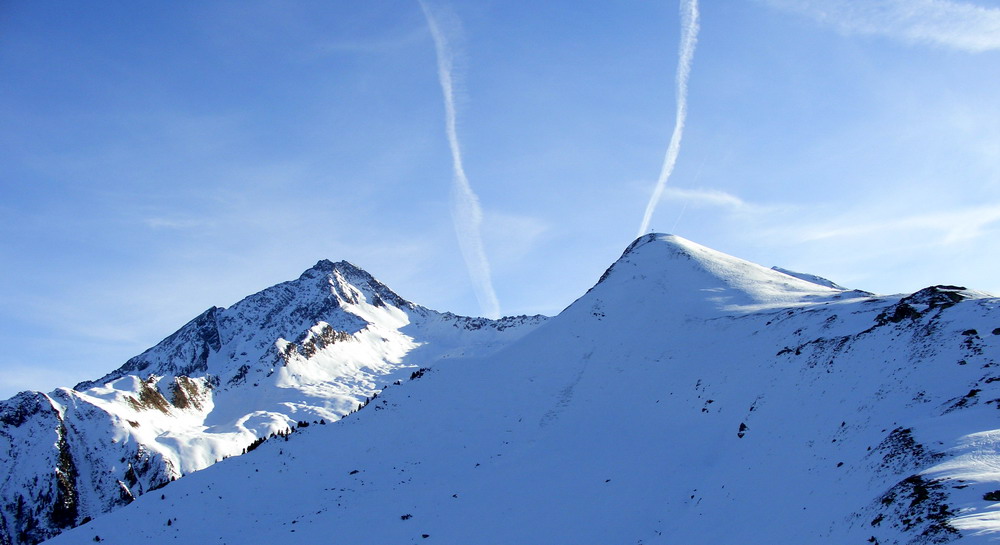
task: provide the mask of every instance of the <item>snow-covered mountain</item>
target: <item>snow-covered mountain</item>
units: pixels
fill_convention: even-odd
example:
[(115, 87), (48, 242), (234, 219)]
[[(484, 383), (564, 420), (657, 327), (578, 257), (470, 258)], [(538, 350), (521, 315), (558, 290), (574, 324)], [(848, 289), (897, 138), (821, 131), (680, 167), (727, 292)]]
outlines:
[[(768, 269), (669, 235), (648, 235), (636, 240), (588, 293), (542, 325), (528, 324), (506, 343), (491, 340), (503, 332), (489, 330), (490, 346), (459, 357), (424, 359), (413, 380), (386, 389), (359, 411), (327, 426), (311, 425), (188, 476), (51, 540), (53, 544), (168, 542), (227, 543), (491, 543), (504, 544), (931, 543), (992, 541), (1000, 537), (1000, 366), (1000, 299), (956, 286), (933, 286), (909, 295), (881, 296), (834, 287), (817, 277)], [(218, 390), (230, 377), (220, 375)]]
[(150, 349), (100, 379), (49, 393), (24, 392), (0, 404), (0, 545), (34, 544), (125, 504), (172, 481), (257, 446), (261, 439), (307, 425), (331, 423), (356, 410), (389, 386), (399, 384), (442, 359), (490, 353), (543, 323), (544, 317), (471, 318), (439, 313), (406, 301), (364, 271), (348, 263), (323, 260), (294, 280), (266, 289), (227, 308), (211, 308)]

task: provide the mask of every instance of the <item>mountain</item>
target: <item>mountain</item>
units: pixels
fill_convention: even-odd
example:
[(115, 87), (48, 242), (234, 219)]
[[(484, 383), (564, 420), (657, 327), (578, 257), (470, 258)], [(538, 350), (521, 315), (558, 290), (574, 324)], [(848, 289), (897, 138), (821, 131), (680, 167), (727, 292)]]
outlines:
[(313, 426), (266, 441), (247, 455), (227, 459), (53, 539), (52, 544), (167, 542), (224, 543), (513, 543), (579, 544), (852, 543), (903, 544), (992, 541), (1000, 528), (1000, 433), (996, 426), (1000, 397), (1000, 299), (958, 286), (933, 286), (908, 295), (882, 296), (836, 288), (749, 263), (670, 235), (647, 235), (634, 242), (592, 289), (558, 315), (493, 352), (438, 359), (411, 381), (386, 389), (361, 410), (329, 426)]
[(48, 393), (24, 392), (0, 404), (0, 537), (0, 545), (34, 544), (126, 504), (177, 479), (258, 446), (262, 440), (308, 426), (334, 423), (392, 385), (399, 385), (441, 360), (490, 353), (533, 329), (546, 320), (540, 316), (488, 320), (437, 312), (404, 300), (366, 272), (349, 263), (323, 260), (295, 279), (254, 294), (228, 308), (211, 307), (170, 336), (102, 378)]

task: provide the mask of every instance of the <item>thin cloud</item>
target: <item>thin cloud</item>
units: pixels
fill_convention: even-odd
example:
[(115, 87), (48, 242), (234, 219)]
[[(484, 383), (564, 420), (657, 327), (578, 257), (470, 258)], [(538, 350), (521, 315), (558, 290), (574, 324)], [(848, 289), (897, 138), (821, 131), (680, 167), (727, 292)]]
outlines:
[(452, 189), (452, 217), (460, 247), (481, 309), (486, 316), (495, 318), (500, 316), (500, 306), (492, 282), (490, 265), (484, 250), (481, 233), (482, 213), (478, 198), (472, 189), (464, 169), (456, 127), (456, 113), (453, 83), (453, 55), (444, 32), (426, 3), (420, 0), (420, 5), (435, 43), (439, 79), (444, 99), (446, 132), (453, 160), (454, 182)]
[(808, 242), (827, 239), (868, 237), (874, 235), (884, 235), (896, 232), (923, 233), (927, 235), (926, 241), (942, 244), (953, 244), (978, 238), (986, 234), (987, 228), (1000, 222), (1000, 205), (959, 208), (951, 210), (891, 218), (882, 221), (866, 222), (855, 222), (841, 221), (836, 225), (820, 225), (798, 229), (798, 237), (801, 241)]
[(972, 3), (953, 0), (868, 0), (861, 2), (846, 0), (763, 0), (770, 6), (802, 14), (837, 28), (842, 32), (885, 36), (909, 43), (941, 46), (971, 52), (981, 52), (1000, 49), (1000, 8), (979, 6)]
[(662, 195), (667, 182), (673, 170), (677, 160), (687, 112), (687, 99), (688, 81), (699, 29), (697, 0), (689, 0), (681, 4), (681, 39), (679, 49), (679, 59), (676, 76), (677, 94), (675, 125), (664, 160), (661, 171), (652, 195), (648, 203), (638, 232), (639, 236), (645, 234), (648, 229), (654, 211)]
[(491, 250), (491, 255), (501, 263), (518, 263), (535, 250), (548, 232), (550, 228), (549, 224), (540, 218), (510, 213), (492, 211), (487, 214), (489, 220), (483, 234)]
[(161, 229), (184, 230), (199, 228), (206, 226), (208, 222), (196, 219), (182, 219), (158, 217), (144, 218), (142, 221), (147, 227), (154, 229)]
[(685, 204), (715, 206), (736, 209), (742, 209), (752, 206), (737, 196), (720, 190), (708, 189), (689, 189), (674, 187), (665, 188), (663, 195), (664, 199), (684, 202)]

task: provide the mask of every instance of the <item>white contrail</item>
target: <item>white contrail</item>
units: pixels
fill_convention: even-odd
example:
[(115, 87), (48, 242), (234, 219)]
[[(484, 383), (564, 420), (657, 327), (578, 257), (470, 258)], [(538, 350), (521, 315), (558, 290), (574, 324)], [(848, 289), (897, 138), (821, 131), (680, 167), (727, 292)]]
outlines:
[(687, 110), (687, 96), (688, 80), (699, 28), (698, 17), (698, 5), (697, 0), (681, 0), (681, 38), (679, 48), (679, 59), (676, 76), (677, 96), (675, 124), (658, 181), (646, 208), (638, 234), (640, 236), (646, 233), (653, 213), (662, 195), (667, 181), (673, 170), (676, 163), (683, 131)]
[(485, 316), (491, 318), (499, 318), (500, 314), (499, 303), (492, 283), (490, 266), (483, 247), (481, 232), (482, 213), (478, 198), (471, 188), (463, 166), (460, 146), (457, 134), (452, 72), (453, 68), (453, 57), (446, 38), (433, 14), (423, 0), (418, 0), (435, 43), (439, 79), (444, 98), (446, 131), (453, 161), (454, 181), (451, 194), (452, 198), (452, 217), (460, 248), (474, 286), (474, 290), (481, 309)]

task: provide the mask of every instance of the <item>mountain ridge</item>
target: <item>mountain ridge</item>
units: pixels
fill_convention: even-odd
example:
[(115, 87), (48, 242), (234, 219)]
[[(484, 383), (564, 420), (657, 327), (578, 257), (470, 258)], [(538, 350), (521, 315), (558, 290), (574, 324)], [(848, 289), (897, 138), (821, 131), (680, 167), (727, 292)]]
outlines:
[(492, 354), (439, 360), (405, 388), (389, 388), (357, 413), (335, 425), (309, 429), (171, 484), (160, 499), (149, 497), (56, 538), (54, 544), (135, 538), (151, 541), (209, 539), (227, 543), (312, 543), (331, 538), (380, 542), (605, 543), (946, 543), (957, 539), (987, 542), (1000, 530), (1000, 503), (990, 499), (1000, 485), (1000, 433), (992, 428), (1000, 402), (1000, 300), (956, 286), (935, 286), (907, 295), (880, 296), (826, 287), (744, 262), (720, 272), (716, 265), (734, 262), (682, 240), (656, 236), (626, 252), (597, 285), (556, 317)]
[[(43, 453), (32, 510), (18, 509), (0, 487), (0, 533), (17, 544), (52, 536), (111, 504), (112, 511), (53, 538), (52, 543), (188, 540), (228, 543), (311, 543), (336, 538), (382, 542), (611, 543), (827, 542), (946, 543), (958, 538), (986, 542), (1000, 530), (1000, 463), (1000, 433), (991, 427), (1000, 404), (1000, 300), (982, 292), (944, 285), (888, 297), (835, 287), (740, 260), (679, 237), (655, 234), (637, 238), (592, 288), (552, 319), (517, 317), (495, 321), (440, 313), (388, 296), (344, 264), (322, 260), (295, 280), (263, 290), (228, 308), (203, 312), (144, 369), (173, 371), (181, 360), (199, 366), (206, 345), (205, 376), (127, 374), (82, 392), (66, 389), (21, 398), (34, 412), (0, 405), (0, 446)], [(113, 493), (87, 489), (95, 474), (110, 474)], [(323, 301), (319, 306), (297, 299), (295, 283)], [(36, 432), (9, 442), (4, 433), (33, 426)], [(241, 330), (238, 317), (263, 327)], [(239, 349), (258, 347), (241, 360)], [(105, 456), (123, 464), (100, 465)]]

